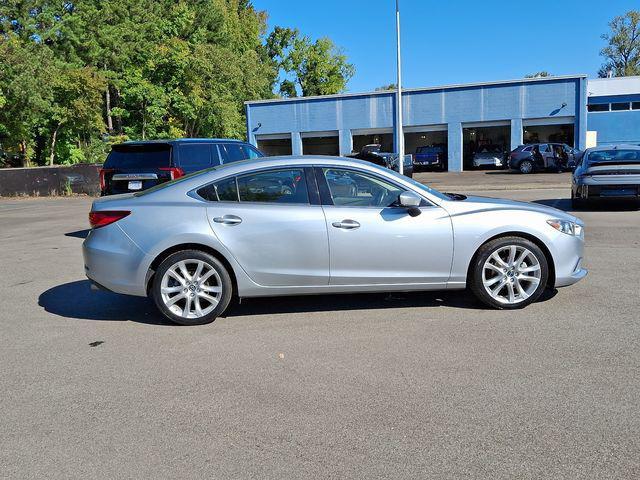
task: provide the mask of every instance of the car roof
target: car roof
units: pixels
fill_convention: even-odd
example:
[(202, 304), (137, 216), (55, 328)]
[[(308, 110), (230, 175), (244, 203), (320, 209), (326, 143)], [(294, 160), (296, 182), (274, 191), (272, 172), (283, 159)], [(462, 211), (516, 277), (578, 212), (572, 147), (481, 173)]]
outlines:
[(627, 150), (640, 150), (640, 145), (632, 144), (619, 144), (615, 145), (601, 145), (587, 149), (588, 152), (605, 151), (622, 149)]
[[(356, 167), (376, 173), (380, 173), (381, 169), (388, 172), (392, 171), (369, 162), (357, 159), (331, 156), (311, 155), (294, 155), (292, 156), (284, 156), (264, 157), (239, 161), (212, 167), (176, 180), (173, 186), (181, 189), (186, 192), (211, 181), (250, 172), (256, 169), (282, 168), (313, 165), (335, 167)], [(154, 187), (149, 190), (141, 191), (140, 194), (153, 193)]]
[(177, 139), (167, 139), (145, 140), (135, 140), (123, 142), (118, 145), (142, 145), (165, 144), (169, 144), (174, 145), (184, 143), (247, 143), (243, 141), (236, 139), (212, 138), (181, 138)]

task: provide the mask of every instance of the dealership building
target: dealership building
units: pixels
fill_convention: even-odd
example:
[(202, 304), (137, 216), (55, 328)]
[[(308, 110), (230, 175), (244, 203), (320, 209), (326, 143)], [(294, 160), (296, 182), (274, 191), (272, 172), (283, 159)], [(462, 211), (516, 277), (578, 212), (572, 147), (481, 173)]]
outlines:
[[(565, 143), (580, 149), (603, 144), (640, 143), (640, 77), (588, 79), (586, 75), (576, 75), (408, 89), (403, 91), (403, 123), (406, 153), (414, 153), (419, 146), (443, 145), (448, 153), (448, 170), (461, 171), (469, 167), (474, 151), (481, 145), (497, 146), (507, 151), (524, 143), (551, 142)], [(391, 91), (378, 91), (369, 93), (290, 98), (246, 102), (248, 141), (269, 155), (307, 154), (324, 155), (347, 155), (360, 151), (366, 144), (381, 143), (383, 151), (395, 151), (395, 93)]]

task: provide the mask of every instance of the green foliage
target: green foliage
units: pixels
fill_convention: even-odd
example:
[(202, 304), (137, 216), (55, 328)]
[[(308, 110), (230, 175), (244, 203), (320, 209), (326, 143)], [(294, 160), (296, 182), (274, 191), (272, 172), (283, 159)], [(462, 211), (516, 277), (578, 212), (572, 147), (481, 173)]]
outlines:
[[(128, 139), (149, 139), (191, 136), (244, 138), (246, 134), (244, 100), (274, 97), (274, 88), (287, 96), (295, 96), (297, 88), (305, 95), (336, 93), (344, 90), (354, 68), (328, 38), (312, 41), (295, 30), (277, 27), (266, 37), (266, 12), (257, 11), (249, 0), (82, 0), (63, 2), (48, 0), (8, 0), (0, 2), (0, 133), (4, 148), (25, 153), (26, 162), (67, 164), (103, 161), (111, 143)], [(279, 82), (281, 70), (292, 77)]]
[(279, 90), (281, 95), (294, 98), (298, 93), (298, 89), (303, 96), (323, 95), (340, 93), (344, 91), (348, 82), (355, 72), (355, 67), (349, 63), (343, 52), (328, 38), (322, 38), (313, 42), (309, 37), (300, 35), (297, 29), (276, 27), (267, 39), (266, 46), (267, 53), (276, 69), (283, 72), (291, 77), (280, 81)]
[(640, 10), (634, 10), (626, 13), (625, 15), (616, 17), (609, 23), (610, 32), (602, 35), (602, 39), (607, 41), (607, 46), (601, 50), (600, 54), (607, 59), (602, 66), (598, 73), (600, 77), (607, 77), (610, 71), (614, 77), (623, 76), (640, 75)]
[(552, 76), (549, 72), (545, 71), (540, 71), (533, 74), (529, 74), (525, 75), (525, 78), (543, 78)]
[(376, 88), (375, 91), (389, 91), (396, 90), (397, 88), (397, 84), (393, 83), (389, 84), (387, 84)]

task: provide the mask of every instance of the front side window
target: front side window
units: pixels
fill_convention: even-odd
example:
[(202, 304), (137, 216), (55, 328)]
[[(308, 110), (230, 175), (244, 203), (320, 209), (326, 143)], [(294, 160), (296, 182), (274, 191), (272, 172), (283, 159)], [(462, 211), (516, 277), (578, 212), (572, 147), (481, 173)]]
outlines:
[(301, 168), (293, 168), (258, 172), (240, 176), (237, 179), (238, 189), (240, 201), (245, 202), (260, 202), (290, 204), (309, 204), (309, 198), (305, 176), (305, 171)]
[(382, 208), (391, 206), (397, 202), (399, 196), (404, 190), (404, 189), (377, 177), (363, 173), (346, 169), (324, 168), (323, 171), (334, 205), (339, 206), (378, 207)]
[(258, 151), (251, 147), (247, 145), (239, 143), (229, 143), (220, 145), (220, 147), (224, 152), (224, 159), (225, 163), (230, 163), (243, 160), (250, 159), (258, 158), (262, 156)]

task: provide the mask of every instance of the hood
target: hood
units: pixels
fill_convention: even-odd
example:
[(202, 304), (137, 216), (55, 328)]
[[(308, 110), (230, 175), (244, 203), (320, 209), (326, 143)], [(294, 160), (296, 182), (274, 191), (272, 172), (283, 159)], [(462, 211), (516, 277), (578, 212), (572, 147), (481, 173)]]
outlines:
[(572, 221), (579, 221), (576, 217), (561, 210), (551, 207), (535, 203), (517, 201), (506, 199), (476, 196), (469, 196), (465, 200), (459, 201), (451, 200), (442, 205), (452, 215), (469, 214), (467, 213), (494, 211), (497, 215), (502, 211), (511, 211), (515, 210), (535, 212), (547, 215), (551, 218)]

